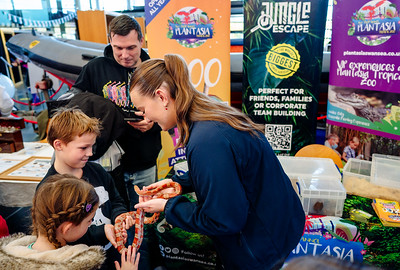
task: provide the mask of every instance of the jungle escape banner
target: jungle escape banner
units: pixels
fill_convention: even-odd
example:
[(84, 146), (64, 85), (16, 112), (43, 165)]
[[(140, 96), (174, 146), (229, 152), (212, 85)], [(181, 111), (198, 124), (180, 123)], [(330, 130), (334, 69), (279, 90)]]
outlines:
[(399, 8), (400, 1), (375, 0), (371, 1), (354, 0), (354, 1), (337, 0), (333, 7), (333, 28), (331, 48), (330, 76), (328, 98), (327, 123), (341, 127), (380, 136), (394, 140), (400, 140), (400, 38), (399, 31), (400, 27)]
[(328, 0), (292, 1), (265, 1), (244, 0), (244, 14), (245, 22), (243, 59), (244, 63), (243, 100), (243, 111), (247, 114), (256, 122), (265, 124), (265, 134), (269, 142), (276, 153), (282, 155), (293, 155), (304, 146), (315, 143), (316, 123), (316, 117), (323, 49), (323, 44)]

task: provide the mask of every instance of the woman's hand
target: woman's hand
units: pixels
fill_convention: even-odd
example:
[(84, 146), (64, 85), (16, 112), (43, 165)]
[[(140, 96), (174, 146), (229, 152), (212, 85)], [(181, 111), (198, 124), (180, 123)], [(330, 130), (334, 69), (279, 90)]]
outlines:
[(150, 185), (143, 187), (143, 190), (150, 191), (153, 189), (155, 189), (167, 183), (172, 182), (172, 179), (164, 179), (159, 181), (158, 181)]
[(127, 250), (128, 251), (124, 250), (121, 256), (121, 267), (120, 265), (117, 261), (113, 262), (115, 263), (116, 270), (137, 270), (138, 268), (139, 261), (140, 257), (140, 253), (137, 253), (136, 255), (136, 249), (131, 246), (128, 246)]
[(147, 200), (146, 197), (148, 196), (139, 196), (144, 198), (139, 198), (139, 203), (135, 205), (135, 208), (141, 208), (146, 212), (152, 213), (156, 213), (164, 211), (167, 200), (158, 198), (156, 199), (151, 199), (151, 198)]

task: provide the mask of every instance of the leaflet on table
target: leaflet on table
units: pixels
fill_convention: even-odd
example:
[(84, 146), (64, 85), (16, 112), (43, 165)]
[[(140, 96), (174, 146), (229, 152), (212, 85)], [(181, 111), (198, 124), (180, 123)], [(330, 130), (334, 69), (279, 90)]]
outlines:
[(0, 159), (0, 173), (1, 173), (20, 163), (29, 157), (30, 156), (24, 156), (20, 155), (22, 156), (1, 156)]
[(374, 199), (372, 205), (376, 213), (384, 226), (396, 227), (400, 227), (400, 207), (399, 202), (395, 201), (386, 200), (380, 199)]

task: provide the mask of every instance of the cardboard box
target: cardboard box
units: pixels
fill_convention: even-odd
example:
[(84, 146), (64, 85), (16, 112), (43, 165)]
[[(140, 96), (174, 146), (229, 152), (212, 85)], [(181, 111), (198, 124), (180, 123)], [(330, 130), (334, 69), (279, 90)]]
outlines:
[(299, 176), (298, 182), (300, 197), (304, 210), (307, 215), (311, 214), (333, 216), (341, 217), (343, 213), (343, 208), (346, 197), (346, 191), (341, 182), (333, 180), (320, 178), (300, 178)]

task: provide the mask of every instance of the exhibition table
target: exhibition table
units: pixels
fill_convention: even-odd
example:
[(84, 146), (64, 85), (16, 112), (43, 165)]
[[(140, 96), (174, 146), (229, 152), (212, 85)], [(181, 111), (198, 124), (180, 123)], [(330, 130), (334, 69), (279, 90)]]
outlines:
[(26, 142), (20, 151), (8, 154), (0, 154), (0, 205), (8, 207), (22, 207), (31, 206), (33, 197), (37, 185), (46, 173), (51, 164), (51, 159), (54, 150), (50, 145), (46, 143)]

